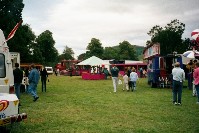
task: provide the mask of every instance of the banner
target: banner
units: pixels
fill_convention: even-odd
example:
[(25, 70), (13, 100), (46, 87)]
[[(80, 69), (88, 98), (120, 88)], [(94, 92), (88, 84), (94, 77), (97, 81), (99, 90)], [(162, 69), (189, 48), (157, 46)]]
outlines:
[(16, 31), (23, 21), (22, 20), (18, 23), (17, 24), (12, 31), (11, 31), (6, 40), (6, 42), (13, 37)]

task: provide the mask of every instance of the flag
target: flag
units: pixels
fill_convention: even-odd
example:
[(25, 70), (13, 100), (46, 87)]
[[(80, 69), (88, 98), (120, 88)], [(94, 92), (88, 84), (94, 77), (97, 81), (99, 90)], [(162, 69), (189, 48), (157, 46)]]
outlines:
[(6, 40), (7, 41), (13, 37), (16, 31), (23, 21), (22, 20), (18, 23), (17, 24), (12, 31), (11, 31)]

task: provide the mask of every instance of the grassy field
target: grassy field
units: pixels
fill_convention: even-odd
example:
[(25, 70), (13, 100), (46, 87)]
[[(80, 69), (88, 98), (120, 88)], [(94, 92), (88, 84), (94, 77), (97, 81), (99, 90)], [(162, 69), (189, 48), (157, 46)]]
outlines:
[(140, 79), (138, 83), (137, 92), (130, 92), (122, 91), (122, 85), (120, 85), (118, 91), (113, 93), (112, 79), (95, 81), (81, 80), (81, 77), (56, 76), (50, 75), (50, 82), (47, 83), (47, 92), (41, 92), (41, 82), (38, 86), (38, 92), (39, 98), (37, 102), (33, 102), (31, 95), (24, 93), (21, 96), (22, 105), (20, 108), (20, 112), (26, 112), (29, 118), (25, 121), (14, 125), (11, 132), (16, 133), (184, 133), (199, 133), (199, 105), (196, 104), (197, 98), (192, 96), (192, 91), (185, 88), (183, 89), (182, 100), (182, 106), (176, 106), (172, 104), (172, 96), (171, 89), (164, 89), (150, 88), (147, 84), (147, 79)]

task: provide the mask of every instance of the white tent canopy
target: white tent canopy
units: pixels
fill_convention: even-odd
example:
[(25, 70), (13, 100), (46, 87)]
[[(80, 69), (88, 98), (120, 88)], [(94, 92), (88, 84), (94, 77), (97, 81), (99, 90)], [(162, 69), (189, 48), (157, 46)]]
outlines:
[(75, 65), (92, 65), (90, 66), (104, 65), (108, 63), (99, 58), (95, 56), (93, 56)]

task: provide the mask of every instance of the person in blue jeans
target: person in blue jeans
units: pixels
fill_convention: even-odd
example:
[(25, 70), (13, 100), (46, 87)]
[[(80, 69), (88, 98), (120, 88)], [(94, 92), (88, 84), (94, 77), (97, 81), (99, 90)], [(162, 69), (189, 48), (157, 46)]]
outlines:
[(180, 68), (180, 63), (178, 62), (176, 62), (173, 69), (172, 68), (173, 82), (172, 92), (173, 94), (173, 104), (177, 105), (181, 105), (182, 89), (183, 85), (183, 81), (185, 81), (185, 74), (184, 70)]
[[(15, 69), (13, 71), (14, 78), (14, 82), (15, 92), (18, 99), (20, 100), (20, 89), (23, 77), (23, 71), (19, 69), (19, 63), (15, 63)], [(19, 105), (21, 105), (20, 102)]]
[(132, 91), (136, 90), (136, 83), (138, 79), (138, 74), (136, 72), (135, 68), (132, 68), (132, 72), (130, 73), (130, 77), (131, 89)]
[(37, 99), (40, 97), (37, 95), (37, 87), (40, 77), (39, 71), (36, 69), (34, 64), (31, 64), (31, 70), (28, 77), (29, 79), (29, 84), (28, 89), (29, 93), (33, 96), (33, 100), (34, 102), (38, 100)]

